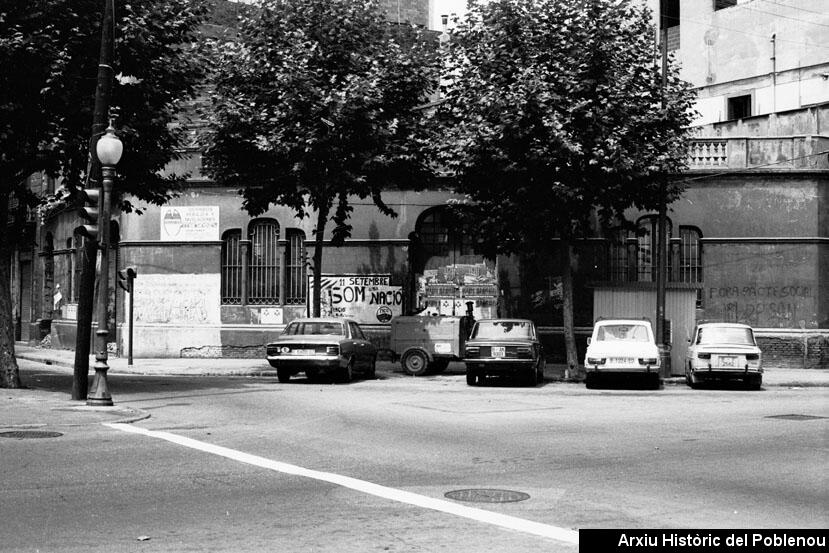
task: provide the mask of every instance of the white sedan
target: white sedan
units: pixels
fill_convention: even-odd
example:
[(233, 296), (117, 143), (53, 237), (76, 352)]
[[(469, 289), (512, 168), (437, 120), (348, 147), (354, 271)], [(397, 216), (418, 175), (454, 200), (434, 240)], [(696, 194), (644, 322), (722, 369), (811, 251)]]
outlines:
[(762, 384), (762, 353), (756, 342), (752, 327), (736, 323), (704, 323), (697, 326), (691, 339), (686, 359), (685, 370), (686, 383), (693, 388), (703, 382), (737, 380), (742, 382), (751, 389), (760, 389)]
[(612, 320), (599, 320), (594, 326), (592, 334), (589, 339), (584, 364), (586, 371), (586, 387), (591, 388), (596, 386), (601, 378), (607, 376), (632, 375), (640, 375), (645, 382), (655, 388), (660, 386), (660, 357), (650, 322), (643, 319), (616, 319)]

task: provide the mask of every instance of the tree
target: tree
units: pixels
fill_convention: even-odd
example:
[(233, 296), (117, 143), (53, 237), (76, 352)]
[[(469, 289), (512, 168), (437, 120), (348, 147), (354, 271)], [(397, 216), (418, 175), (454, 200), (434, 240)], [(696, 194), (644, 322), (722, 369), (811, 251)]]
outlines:
[[(14, 336), (9, 285), (9, 263), (13, 248), (27, 245), (20, 242), (21, 220), (6, 221), (10, 198), (31, 209), (44, 200), (31, 195), (25, 178), (39, 170), (60, 177), (65, 194), (51, 200), (46, 209), (73, 202), (73, 193), (96, 175), (90, 174), (89, 143), (98, 137), (90, 137), (104, 0), (54, 0), (23, 4), (10, 0), (0, 0), (0, 145), (0, 221), (12, 240), (3, 240), (0, 265), (0, 387), (16, 387), (21, 384), (14, 354)], [(173, 124), (183, 101), (192, 95), (204, 72), (192, 46), (209, 8), (208, 0), (146, 0), (117, 5), (115, 24), (115, 48), (114, 71), (118, 78), (112, 93), (113, 121), (125, 146), (116, 184), (122, 210), (142, 210), (124, 197), (129, 195), (141, 202), (164, 203), (182, 182), (184, 175), (162, 175), (161, 170), (174, 156), (185, 135), (182, 128)]]
[(426, 156), (424, 119), (417, 109), (437, 82), (436, 39), (429, 39), (421, 29), (387, 23), (377, 0), (265, 0), (246, 16), (240, 18), (239, 34), (233, 42), (219, 44), (212, 122), (214, 127), (204, 154), (205, 171), (223, 185), (236, 187), (243, 196), (243, 205), (250, 215), (263, 214), (271, 204), (290, 206), (301, 219), (316, 212), (315, 235), (313, 313), (320, 314), (320, 282), (324, 235), (329, 218), (333, 221), (332, 244), (339, 245), (351, 234), (349, 197), (370, 198), (385, 215), (396, 215), (382, 200), (382, 189), (394, 186), (422, 186), (431, 174)]
[[(637, 2), (613, 0), (491, 0), (470, 2), (467, 18), (456, 28), (449, 51), (444, 101), (434, 113), (440, 127), (439, 159), (455, 176), (457, 189), (469, 196), (465, 212), (476, 224), (479, 245), (485, 253), (561, 252), (565, 340), (569, 378), (579, 378), (573, 323), (573, 241), (590, 233), (595, 218), (606, 224), (621, 217), (628, 207), (657, 208), (661, 179), (683, 168), (693, 95), (671, 64), (663, 91), (659, 59), (649, 12)], [(681, 194), (681, 185), (673, 180), (667, 187), (668, 202)]]

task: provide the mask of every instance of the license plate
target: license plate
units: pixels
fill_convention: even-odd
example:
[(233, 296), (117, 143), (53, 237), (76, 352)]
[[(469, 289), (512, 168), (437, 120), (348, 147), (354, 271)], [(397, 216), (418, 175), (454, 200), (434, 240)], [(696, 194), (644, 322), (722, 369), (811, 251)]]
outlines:
[(720, 366), (725, 367), (736, 367), (736, 356), (720, 356), (719, 359)]
[(313, 355), (315, 354), (315, 350), (311, 349), (295, 349), (290, 352), (293, 355)]
[(504, 358), (506, 354), (506, 348), (503, 346), (493, 346), (491, 349), (491, 353), (492, 357), (497, 358)]
[(610, 363), (615, 364), (632, 364), (634, 360), (633, 358), (621, 357), (611, 357), (609, 360)]

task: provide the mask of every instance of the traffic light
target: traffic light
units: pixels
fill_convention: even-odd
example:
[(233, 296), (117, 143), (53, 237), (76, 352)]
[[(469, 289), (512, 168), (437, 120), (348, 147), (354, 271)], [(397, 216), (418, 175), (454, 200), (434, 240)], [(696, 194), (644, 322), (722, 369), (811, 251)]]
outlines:
[(118, 286), (127, 292), (132, 294), (133, 288), (133, 282), (137, 275), (137, 269), (131, 266), (118, 271), (118, 276), (117, 280)]
[(79, 196), (82, 200), (83, 204), (78, 210), (81, 218), (88, 222), (76, 229), (78, 233), (93, 241), (97, 241), (99, 230), (99, 213), (100, 189), (96, 188), (84, 189), (78, 191)]

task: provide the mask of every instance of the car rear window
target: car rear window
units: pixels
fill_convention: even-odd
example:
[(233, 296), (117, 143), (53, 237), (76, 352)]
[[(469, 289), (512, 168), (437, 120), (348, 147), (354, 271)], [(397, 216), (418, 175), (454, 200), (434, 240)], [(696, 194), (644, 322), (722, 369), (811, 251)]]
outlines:
[(650, 342), (647, 326), (634, 324), (616, 324), (614, 325), (605, 325), (599, 326), (596, 332), (596, 341), (623, 341)]
[(733, 327), (703, 327), (698, 330), (696, 344), (710, 344), (721, 343), (745, 345), (755, 345), (752, 329), (747, 328)]
[(284, 335), (344, 335), (343, 324), (336, 322), (303, 321), (299, 322), (296, 321), (289, 324), (283, 332)]
[(481, 322), (477, 323), (473, 330), (471, 339), (525, 339), (531, 337), (531, 324), (525, 321), (494, 321), (490, 322)]

